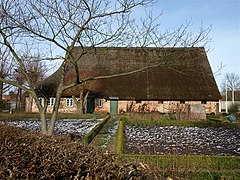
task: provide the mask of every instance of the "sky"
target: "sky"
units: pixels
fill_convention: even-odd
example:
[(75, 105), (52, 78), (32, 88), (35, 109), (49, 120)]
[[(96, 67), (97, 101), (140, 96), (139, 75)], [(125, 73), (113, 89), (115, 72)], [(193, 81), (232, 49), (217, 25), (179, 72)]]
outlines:
[[(157, 23), (160, 23), (163, 30), (176, 28), (190, 20), (192, 24), (190, 31), (191, 31), (197, 34), (201, 25), (207, 28), (207, 27), (211, 26), (211, 30), (209, 36), (213, 40), (209, 43), (210, 49), (207, 53), (207, 54), (212, 70), (214, 74), (222, 67), (219, 74), (215, 75), (215, 79), (217, 83), (220, 91), (220, 86), (223, 80), (226, 73), (234, 73), (240, 76), (240, 0), (155, 0), (154, 6), (150, 8), (155, 16), (158, 16), (162, 11), (162, 15), (158, 18)], [(143, 18), (146, 14), (144, 10), (140, 8), (141, 9), (134, 9), (134, 16), (136, 19)], [(207, 51), (209, 48), (207, 46)]]
[(163, 13), (159, 20), (160, 23), (168, 28), (175, 28), (182, 24), (191, 19), (193, 29), (197, 31), (201, 24), (206, 27), (211, 26), (211, 31), (209, 36), (212, 40), (210, 44), (210, 51), (206, 52), (213, 72), (214, 74), (221, 66), (225, 66), (221, 70), (219, 75), (216, 75), (215, 78), (217, 82), (219, 89), (226, 73), (234, 73), (240, 75), (240, 0), (157, 0), (153, 8), (154, 13), (158, 14), (159, 12), (163, 11)]

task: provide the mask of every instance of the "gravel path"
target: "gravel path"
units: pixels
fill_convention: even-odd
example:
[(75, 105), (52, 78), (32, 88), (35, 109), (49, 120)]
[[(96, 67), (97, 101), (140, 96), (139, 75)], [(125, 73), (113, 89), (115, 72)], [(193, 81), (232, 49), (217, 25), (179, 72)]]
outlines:
[(240, 156), (240, 129), (217, 128), (211, 127), (206, 128), (190, 127), (179, 127), (173, 126), (161, 127), (157, 126), (151, 127), (147, 127), (125, 126), (124, 133), (125, 131), (124, 144), (124, 152), (130, 154), (174, 154), (172, 153), (180, 154), (203, 155), (235, 156)]

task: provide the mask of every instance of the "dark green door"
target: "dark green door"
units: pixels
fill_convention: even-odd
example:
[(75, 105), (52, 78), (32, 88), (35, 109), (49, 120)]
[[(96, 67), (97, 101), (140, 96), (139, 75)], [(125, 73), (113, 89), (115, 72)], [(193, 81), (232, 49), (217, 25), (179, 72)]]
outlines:
[(118, 114), (118, 100), (110, 100), (110, 114), (114, 114), (112, 115), (117, 114)]
[(89, 96), (87, 99), (87, 113), (93, 113), (94, 112), (95, 104), (94, 97), (93, 96)]

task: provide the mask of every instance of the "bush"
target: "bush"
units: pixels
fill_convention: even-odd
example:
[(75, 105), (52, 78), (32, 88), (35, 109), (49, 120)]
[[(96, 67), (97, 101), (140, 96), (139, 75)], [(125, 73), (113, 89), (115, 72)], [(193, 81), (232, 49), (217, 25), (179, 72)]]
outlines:
[(109, 114), (104, 118), (105, 119), (96, 126), (86, 135), (80, 140), (83, 142), (89, 144), (93, 139), (99, 132), (107, 122), (110, 118), (110, 114)]
[(4, 110), (8, 108), (8, 107), (7, 103), (3, 100), (0, 100), (0, 110)]
[(234, 103), (230, 105), (228, 109), (229, 114), (232, 114), (237, 115), (239, 107), (238, 104)]
[(123, 142), (124, 128), (123, 123), (120, 119), (118, 126), (117, 136), (116, 139), (115, 150), (116, 154), (122, 154), (123, 152)]
[(114, 155), (97, 150), (90, 146), (79, 142), (74, 142), (65, 137), (49, 137), (36, 132), (31, 132), (20, 128), (3, 125), (0, 125), (0, 179), (107, 179), (130, 179), (138, 173), (138, 177), (141, 178), (145, 177), (143, 171), (133, 169), (133, 164), (129, 165), (121, 165), (117, 163), (115, 155)]

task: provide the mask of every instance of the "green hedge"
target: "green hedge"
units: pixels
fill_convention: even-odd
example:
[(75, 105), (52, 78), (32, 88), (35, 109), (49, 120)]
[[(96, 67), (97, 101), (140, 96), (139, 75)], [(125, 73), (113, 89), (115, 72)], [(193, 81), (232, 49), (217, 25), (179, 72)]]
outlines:
[(93, 139), (99, 132), (107, 122), (110, 118), (111, 117), (109, 113), (103, 120), (102, 122), (101, 122), (96, 126), (86, 135), (80, 140), (83, 142), (89, 144)]
[(205, 156), (183, 155), (154, 155), (132, 154), (122, 154), (119, 157), (119, 161), (123, 163), (139, 163), (145, 165), (157, 174), (162, 178), (167, 175), (171, 177), (180, 177), (184, 179), (221, 179), (221, 177), (232, 179), (240, 179), (240, 172), (239, 174), (240, 166), (239, 168), (240, 160), (239, 156), (234, 157), (232, 156)]
[(228, 121), (222, 121), (211, 118), (211, 120), (201, 121), (188, 121), (166, 120), (149, 120), (135, 119), (131, 119), (123, 118), (123, 121), (124, 125), (137, 126), (177, 126), (196, 127), (221, 127), (236, 128), (240, 128), (240, 123), (231, 123)]
[(120, 120), (118, 126), (117, 136), (116, 139), (115, 150), (116, 154), (122, 154), (123, 152), (123, 140), (124, 128), (122, 120)]
[[(41, 119), (40, 118), (39, 113), (30, 113), (15, 111), (14, 110), (12, 114), (8, 113), (10, 112), (6, 113), (0, 112), (0, 119), (3, 120), (13, 120), (33, 118), (37, 120)], [(102, 118), (106, 117), (106, 114), (102, 115), (94, 114), (86, 114), (68, 113), (59, 113), (58, 116), (58, 120), (67, 119), (89, 119), (98, 118)], [(46, 116), (47, 119), (50, 119), (51, 117), (51, 113), (47, 113)]]

